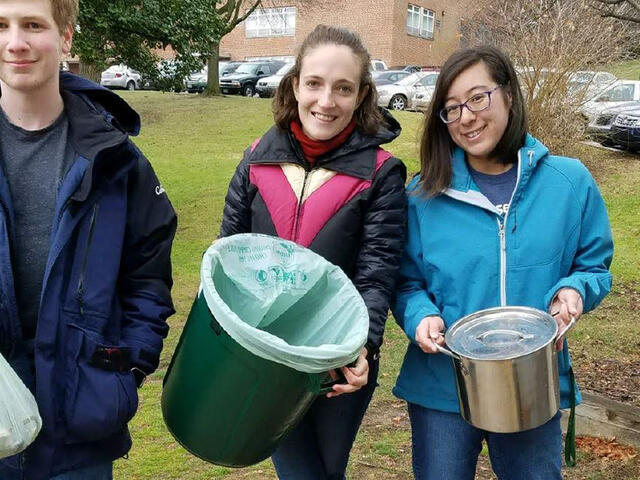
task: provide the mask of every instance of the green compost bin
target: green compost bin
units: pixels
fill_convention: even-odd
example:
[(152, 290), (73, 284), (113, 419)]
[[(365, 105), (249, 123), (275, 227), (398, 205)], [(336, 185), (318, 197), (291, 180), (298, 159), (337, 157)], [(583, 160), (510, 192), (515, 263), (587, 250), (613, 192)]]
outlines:
[(300, 420), (316, 397), (330, 389), (329, 370), (349, 363), (355, 359), (365, 342), (368, 329), (368, 315), (361, 297), (341, 270), (307, 249), (275, 237), (252, 234), (243, 234), (218, 240), (205, 252), (201, 272), (201, 285), (164, 380), (162, 396), (162, 411), (166, 425), (178, 442), (191, 453), (211, 463), (233, 467), (241, 467), (258, 463), (271, 455), (285, 436)]

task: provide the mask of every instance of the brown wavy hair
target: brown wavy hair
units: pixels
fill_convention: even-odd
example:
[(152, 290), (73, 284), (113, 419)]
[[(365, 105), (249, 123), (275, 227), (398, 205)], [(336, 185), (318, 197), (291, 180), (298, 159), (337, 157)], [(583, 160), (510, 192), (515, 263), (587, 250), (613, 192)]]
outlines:
[(76, 25), (79, 9), (79, 0), (51, 0), (52, 15), (61, 34), (69, 25)]
[(451, 138), (447, 126), (439, 117), (439, 111), (444, 107), (450, 86), (461, 72), (481, 62), (485, 64), (493, 80), (499, 85), (503, 85), (503, 91), (512, 96), (508, 123), (502, 137), (491, 154), (504, 164), (515, 163), (517, 159), (517, 152), (524, 144), (528, 127), (526, 110), (516, 72), (508, 56), (500, 50), (491, 45), (457, 50), (447, 60), (442, 68), (437, 80), (432, 100), (426, 116), (420, 146), (421, 174), (420, 183), (422, 192), (430, 196), (436, 196), (449, 187), (452, 179), (452, 151), (456, 145)]
[(297, 54), (294, 66), (282, 79), (276, 92), (272, 106), (275, 122), (281, 129), (288, 130), (291, 122), (298, 119), (298, 103), (294, 94), (293, 82), (294, 78), (299, 81), (303, 59), (309, 50), (328, 44), (348, 46), (359, 59), (361, 66), (360, 84), (357, 92), (362, 92), (364, 88), (368, 86), (368, 91), (353, 115), (358, 130), (362, 133), (368, 135), (376, 135), (383, 121), (383, 117), (377, 106), (377, 93), (370, 69), (370, 56), (358, 35), (350, 30), (336, 26), (318, 25), (304, 40)]

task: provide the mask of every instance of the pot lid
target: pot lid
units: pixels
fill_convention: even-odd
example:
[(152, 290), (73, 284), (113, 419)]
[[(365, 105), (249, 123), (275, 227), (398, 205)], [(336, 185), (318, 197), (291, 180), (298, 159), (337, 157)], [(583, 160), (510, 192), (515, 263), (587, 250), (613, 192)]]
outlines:
[(545, 346), (553, 340), (557, 332), (557, 324), (553, 317), (547, 313), (539, 310), (527, 307), (497, 307), (476, 312), (460, 319), (447, 330), (445, 338), (448, 347), (455, 353), (464, 357), (482, 360), (494, 360), (511, 359), (529, 354)]

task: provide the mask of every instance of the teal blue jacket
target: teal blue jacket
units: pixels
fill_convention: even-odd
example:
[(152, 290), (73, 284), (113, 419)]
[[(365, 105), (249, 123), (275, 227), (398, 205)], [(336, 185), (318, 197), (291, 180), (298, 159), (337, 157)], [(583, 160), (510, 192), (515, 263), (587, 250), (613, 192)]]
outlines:
[[(611, 289), (612, 278), (609, 269), (613, 253), (613, 242), (605, 204), (594, 180), (584, 165), (579, 160), (549, 155), (548, 148), (531, 136), (527, 136), (525, 144), (518, 154), (518, 177), (509, 210), (504, 219), (473, 182), (462, 149), (455, 149), (452, 156), (453, 175), (451, 186), (443, 194), (428, 198), (419, 191), (419, 177), (415, 178), (408, 187), (408, 235), (401, 267), (397, 296), (392, 309), (397, 322), (411, 340), (394, 390), (396, 396), (410, 402), (441, 411), (459, 412), (452, 360), (441, 354), (424, 354), (415, 342), (415, 329), (425, 316), (440, 315), (448, 327), (467, 314), (490, 307), (509, 305), (529, 306), (546, 311), (558, 290), (566, 286), (577, 290), (583, 298), (585, 313), (595, 308)], [(562, 409), (569, 406), (569, 353), (566, 347), (558, 356)], [(576, 402), (581, 402), (580, 392), (576, 389)]]

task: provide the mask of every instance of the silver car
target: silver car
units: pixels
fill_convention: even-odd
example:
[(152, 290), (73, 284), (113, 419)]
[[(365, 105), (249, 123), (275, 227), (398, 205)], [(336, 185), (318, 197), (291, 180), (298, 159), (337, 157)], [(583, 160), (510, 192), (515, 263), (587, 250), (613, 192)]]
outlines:
[(274, 75), (263, 78), (258, 81), (256, 87), (256, 91), (261, 98), (273, 97), (284, 75), (289, 72), (294, 65), (294, 63), (287, 63), (281, 67)]
[(200, 93), (204, 91), (207, 87), (208, 75), (208, 67), (204, 66), (199, 72), (195, 72), (188, 76), (185, 80), (185, 87), (189, 93)]
[(135, 90), (141, 88), (141, 77), (140, 73), (122, 64), (120, 65), (114, 65), (110, 67), (101, 74), (101, 85), (110, 88), (121, 88), (129, 90)]
[(378, 94), (378, 105), (390, 109), (397, 110), (412, 109), (415, 95), (420, 92), (433, 91), (438, 74), (437, 72), (416, 72), (406, 77), (391, 85), (383, 85), (377, 88)]
[(434, 93), (435, 87), (439, 72), (433, 72), (423, 78), (420, 82), (420, 86), (414, 96), (411, 104), (409, 108), (412, 110), (423, 111), (427, 111)]
[(634, 80), (618, 80), (609, 88), (590, 100), (586, 102), (580, 107), (580, 111), (587, 120), (589, 124), (593, 124), (599, 114), (613, 107), (615, 107), (627, 102), (636, 102), (640, 101), (640, 81)]
[(610, 145), (614, 144), (609, 139), (612, 125), (619, 114), (636, 113), (640, 108), (640, 101), (633, 101), (629, 102), (623, 102), (618, 105), (610, 107), (599, 112), (588, 125), (586, 131), (589, 135), (602, 143), (606, 145)]

